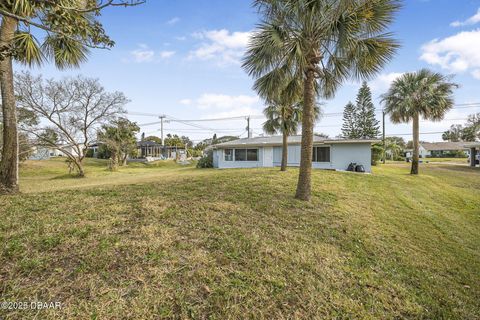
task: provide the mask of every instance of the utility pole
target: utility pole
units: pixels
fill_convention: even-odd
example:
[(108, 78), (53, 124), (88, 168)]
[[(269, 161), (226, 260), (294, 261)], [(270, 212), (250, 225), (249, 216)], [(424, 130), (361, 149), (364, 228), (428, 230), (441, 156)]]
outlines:
[(385, 147), (386, 149), (385, 132), (385, 111), (386, 110), (382, 109), (382, 117), (383, 131), (382, 135), (383, 145), (383, 164), (387, 163), (386, 162), (386, 152)]
[(164, 120), (166, 117), (167, 116), (163, 115), (159, 117), (161, 121), (161, 144), (163, 148), (164, 146), (164, 139), (163, 128)]
[(247, 137), (250, 138), (251, 138), (250, 125), (250, 116), (249, 116), (246, 118), (247, 122)]

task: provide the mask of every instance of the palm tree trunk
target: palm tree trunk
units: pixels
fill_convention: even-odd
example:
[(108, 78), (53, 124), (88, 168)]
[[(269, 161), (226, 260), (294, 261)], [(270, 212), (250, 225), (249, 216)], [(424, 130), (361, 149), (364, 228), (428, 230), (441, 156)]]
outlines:
[(284, 130), (283, 134), (282, 149), (282, 158), (281, 167), (280, 171), (286, 171), (287, 167), (288, 155), (288, 136), (286, 132)]
[(301, 155), (299, 176), (297, 186), (296, 194), (295, 198), (306, 201), (309, 201), (311, 196), (311, 171), (312, 163), (313, 141), (314, 110), (315, 99), (314, 82), (315, 80), (313, 67), (306, 72), (306, 77), (304, 81), (304, 100), (302, 125)]
[[(17, 124), (16, 103), (13, 82), (13, 76), (12, 57), (8, 53), (0, 63), (0, 84), (2, 99), (3, 127), (3, 149), (0, 164), (0, 193), (18, 193), (18, 158), (19, 150)], [(17, 21), (9, 17), (3, 17), (0, 32), (0, 49), (9, 49), (17, 25)]]
[(413, 121), (413, 153), (411, 170), (411, 174), (418, 174), (419, 160), (419, 116), (418, 114), (414, 116)]

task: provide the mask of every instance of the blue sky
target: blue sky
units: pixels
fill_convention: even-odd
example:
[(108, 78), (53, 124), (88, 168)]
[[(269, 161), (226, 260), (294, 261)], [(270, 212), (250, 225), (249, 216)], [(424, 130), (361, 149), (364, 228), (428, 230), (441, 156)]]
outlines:
[[(33, 71), (54, 78), (78, 74), (98, 78), (107, 89), (122, 91), (131, 101), (127, 107), (130, 112), (164, 114), (180, 119), (200, 119), (235, 116), (260, 115), (264, 105), (252, 89), (253, 79), (249, 78), (241, 68), (239, 63), (249, 36), (259, 18), (249, 1), (245, 0), (147, 0), (146, 4), (131, 8), (109, 8), (100, 19), (108, 33), (117, 45), (111, 50), (93, 50), (88, 61), (78, 69), (58, 72), (52, 65), (46, 65)], [(374, 79), (369, 82), (376, 99), (376, 107), (381, 108), (377, 98), (388, 89), (389, 82), (402, 73), (428, 67), (440, 72), (456, 74), (455, 79), (462, 87), (456, 91), (455, 98), (457, 104), (480, 102), (480, 0), (406, 0), (391, 29), (403, 45), (394, 60)], [(172, 121), (165, 125), (165, 132), (189, 136), (196, 140), (212, 136), (215, 131), (219, 135), (245, 135), (246, 120), (197, 123), (197, 128)], [(342, 112), (345, 104), (350, 100), (354, 100), (359, 84), (348, 81), (338, 92), (335, 98), (325, 102), (324, 111), (327, 115), (316, 125), (316, 132), (328, 133), (332, 138), (340, 133), (341, 117), (327, 114)], [(421, 132), (434, 132), (446, 130), (452, 123), (462, 123), (469, 113), (480, 112), (480, 107), (452, 110), (442, 123), (421, 122)], [(387, 121), (387, 134), (410, 134), (411, 125), (392, 125)], [(155, 117), (128, 115), (140, 124), (155, 122)], [(252, 124), (254, 135), (261, 134), (262, 119), (253, 119)], [(142, 132), (158, 135), (159, 125), (142, 126)], [(428, 141), (441, 141), (441, 134), (424, 134), (420, 139)]]

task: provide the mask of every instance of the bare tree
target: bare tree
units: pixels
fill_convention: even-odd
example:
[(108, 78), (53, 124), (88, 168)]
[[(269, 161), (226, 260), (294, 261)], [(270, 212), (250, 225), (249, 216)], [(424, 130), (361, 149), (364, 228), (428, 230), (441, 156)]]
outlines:
[(34, 136), (41, 145), (58, 149), (67, 156), (81, 178), (85, 175), (83, 163), (87, 150), (95, 140), (97, 132), (100, 126), (116, 119), (124, 110), (124, 106), (129, 102), (122, 92), (107, 93), (97, 79), (86, 78), (81, 76), (73, 78), (68, 78), (58, 81), (51, 79), (46, 80), (39, 76), (32, 76), (28, 71), (15, 76), (15, 87), (19, 105), (34, 112), (40, 119), (40, 125), (26, 127), (25, 130)]

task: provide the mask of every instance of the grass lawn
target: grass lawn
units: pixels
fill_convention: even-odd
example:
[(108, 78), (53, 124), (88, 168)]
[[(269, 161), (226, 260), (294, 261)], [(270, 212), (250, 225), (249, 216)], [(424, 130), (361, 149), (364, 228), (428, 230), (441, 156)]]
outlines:
[(298, 171), (294, 168), (283, 174), (275, 169), (215, 170), (179, 166), (171, 162), (160, 162), (152, 165), (134, 164), (116, 173), (107, 172), (103, 161), (89, 161), (86, 179), (76, 179), (65, 175), (66, 165), (58, 160), (29, 162), (21, 168), (22, 195), (0, 197), (0, 296), (2, 301), (61, 301), (62, 309), (34, 310), (0, 310), (0, 319), (113, 319), (205, 318), (218, 319), (258, 318), (337, 319), (480, 319), (480, 170), (463, 166), (441, 165), (421, 165), (421, 176), (410, 176), (408, 164), (389, 164), (375, 168), (372, 175), (313, 170), (313, 198), (310, 204), (293, 200)]

